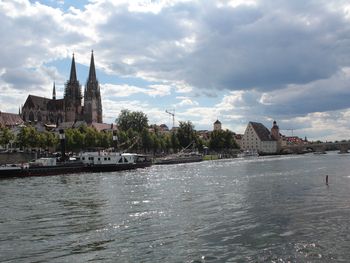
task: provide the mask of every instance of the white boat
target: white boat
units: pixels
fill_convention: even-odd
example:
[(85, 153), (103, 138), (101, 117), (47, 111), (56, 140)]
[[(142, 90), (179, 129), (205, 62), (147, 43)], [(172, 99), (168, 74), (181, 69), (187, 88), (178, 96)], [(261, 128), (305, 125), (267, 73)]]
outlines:
[(98, 172), (126, 170), (146, 167), (151, 165), (151, 161), (144, 157), (137, 154), (131, 153), (125, 153), (105, 151), (100, 151), (96, 152), (83, 152), (76, 156), (76, 160), (82, 162), (85, 166), (85, 170), (88, 171)]

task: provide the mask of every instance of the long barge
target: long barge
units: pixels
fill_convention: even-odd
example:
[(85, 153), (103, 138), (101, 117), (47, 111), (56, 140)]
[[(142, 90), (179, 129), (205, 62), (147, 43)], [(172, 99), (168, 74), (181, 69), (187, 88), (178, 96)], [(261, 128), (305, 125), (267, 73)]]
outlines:
[(182, 153), (180, 154), (171, 155), (164, 157), (155, 159), (154, 164), (157, 165), (180, 164), (183, 163), (185, 163), (199, 162), (203, 161), (203, 157), (201, 154), (193, 153), (188, 153), (186, 154)]
[(0, 178), (22, 177), (29, 176), (41, 176), (67, 174), (85, 173), (96, 172), (111, 172), (116, 171), (129, 170), (151, 166), (152, 162), (146, 157), (135, 154), (111, 152), (85, 152), (87, 153), (82, 153), (72, 159), (62, 162), (58, 162), (56, 158), (41, 158), (27, 164), (15, 165), (17, 164), (0, 166)]

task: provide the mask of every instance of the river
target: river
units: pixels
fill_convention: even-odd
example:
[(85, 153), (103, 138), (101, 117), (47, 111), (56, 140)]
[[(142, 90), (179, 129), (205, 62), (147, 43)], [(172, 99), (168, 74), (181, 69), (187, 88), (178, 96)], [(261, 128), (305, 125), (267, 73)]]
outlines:
[[(0, 262), (286, 262), (350, 262), (350, 154), (329, 153), (325, 155), (305, 155), (262, 157), (250, 159), (238, 159), (207, 161), (199, 163), (149, 167), (149, 168), (123, 172), (34, 177), (0, 180)], [(329, 185), (325, 184), (325, 175), (329, 174)]]

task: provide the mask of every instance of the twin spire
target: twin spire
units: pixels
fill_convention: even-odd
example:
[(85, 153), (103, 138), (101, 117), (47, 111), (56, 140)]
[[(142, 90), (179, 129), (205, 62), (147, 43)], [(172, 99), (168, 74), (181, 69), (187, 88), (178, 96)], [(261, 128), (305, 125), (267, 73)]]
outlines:
[[(96, 73), (94, 60), (93, 49), (91, 52), (91, 58), (89, 72), (88, 78), (88, 82), (92, 81), (95, 82), (97, 81), (96, 77)], [(71, 67), (70, 77), (69, 81), (72, 82), (78, 81), (77, 80), (77, 76), (76, 72), (75, 59), (74, 54), (73, 52)]]
[[(87, 83), (97, 83), (96, 73), (94, 60), (93, 49), (91, 52), (91, 56), (89, 72)], [(74, 53), (73, 52), (71, 65), (70, 76), (68, 82), (69, 83), (73, 84), (74, 83), (79, 83), (77, 76), (76, 70), (75, 59)], [(55, 83), (54, 81), (53, 88), (53, 99), (56, 99), (56, 94)]]

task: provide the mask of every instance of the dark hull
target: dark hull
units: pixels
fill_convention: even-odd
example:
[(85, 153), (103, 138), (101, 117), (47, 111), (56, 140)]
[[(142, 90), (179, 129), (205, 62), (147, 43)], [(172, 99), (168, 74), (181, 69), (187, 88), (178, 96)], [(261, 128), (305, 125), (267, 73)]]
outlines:
[(28, 168), (12, 169), (0, 169), (0, 178), (22, 177), (27, 176), (47, 176), (52, 175), (71, 174), (95, 172), (108, 172), (117, 171), (130, 170), (139, 168), (143, 168), (151, 166), (152, 162), (140, 162), (142, 163), (130, 164), (123, 164), (113, 165), (115, 164), (108, 165), (104, 164), (98, 165), (91, 165), (87, 166), (82, 163), (71, 163), (59, 164), (55, 166), (33, 166)]
[(150, 167), (152, 165), (152, 161), (147, 161), (143, 162), (138, 162), (135, 164), (136, 168), (143, 168)]
[(27, 170), (25, 169), (19, 168), (21, 169), (15, 169), (17, 170), (11, 169), (1, 169), (0, 172), (0, 178), (6, 178), (17, 177), (26, 176), (27, 174)]
[(30, 167), (28, 170), (28, 176), (40, 176), (53, 175), (68, 174), (72, 174), (84, 172), (84, 164), (80, 163), (74, 164), (75, 163), (71, 163), (67, 164), (59, 164), (55, 166), (38, 166)]
[(110, 164), (104, 165), (106, 164), (103, 164), (99, 165), (95, 165), (87, 166), (84, 168), (85, 172), (110, 172), (115, 171), (130, 170), (138, 168), (133, 164), (117, 164), (119, 165)]
[(108, 164), (94, 165), (86, 166), (84, 169), (85, 172), (111, 172), (116, 171), (131, 170), (139, 168), (144, 168), (148, 167), (152, 165), (152, 162), (150, 161), (145, 161), (147, 162), (129, 163), (125, 163), (116, 165), (114, 164)]
[(154, 163), (154, 164), (159, 165), (178, 164), (185, 163), (199, 162), (203, 161), (203, 159), (200, 155), (199, 157), (195, 157), (181, 158), (171, 158), (157, 159)]

